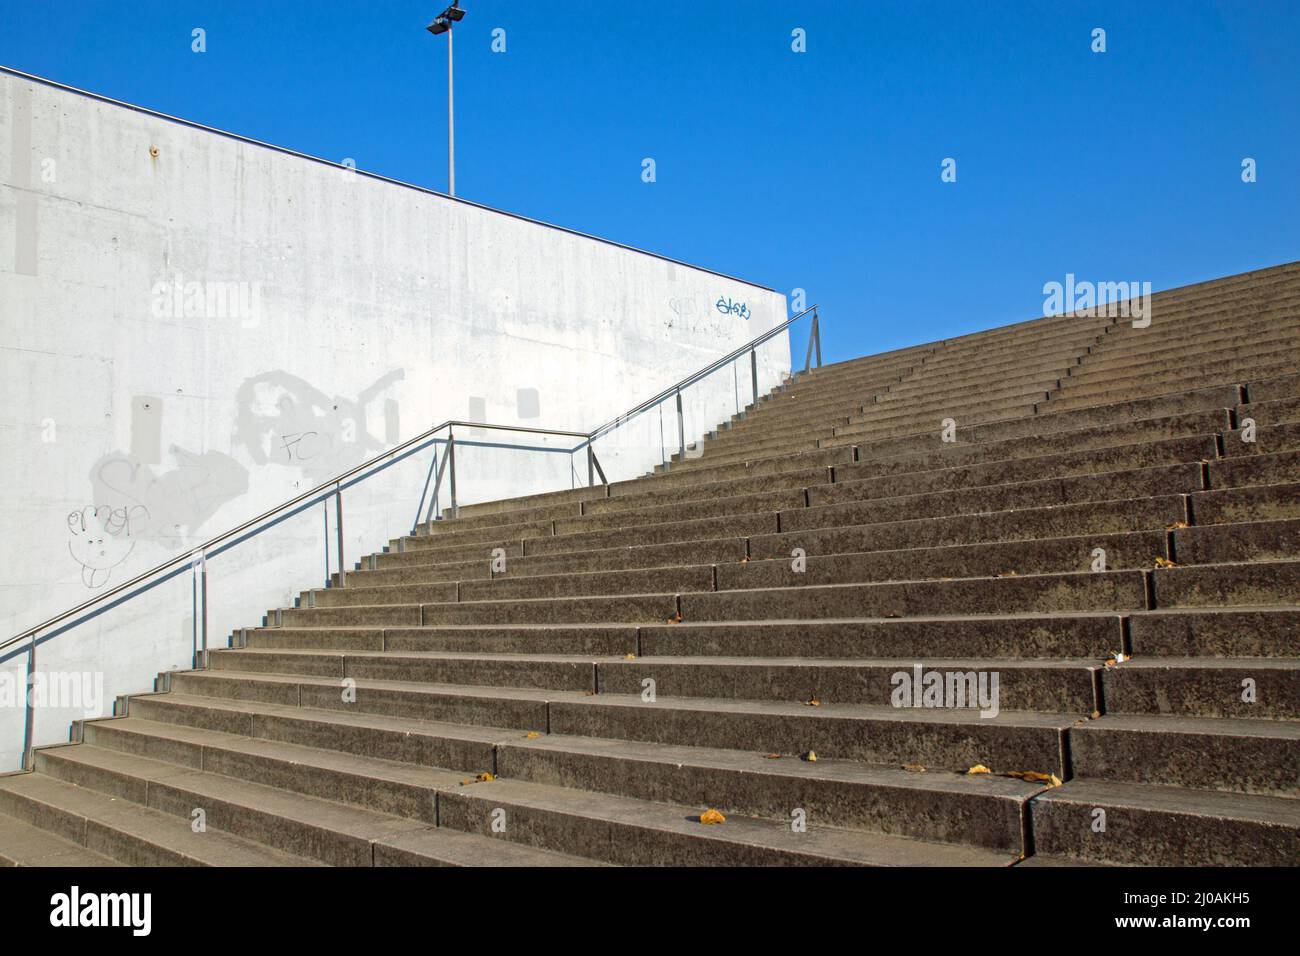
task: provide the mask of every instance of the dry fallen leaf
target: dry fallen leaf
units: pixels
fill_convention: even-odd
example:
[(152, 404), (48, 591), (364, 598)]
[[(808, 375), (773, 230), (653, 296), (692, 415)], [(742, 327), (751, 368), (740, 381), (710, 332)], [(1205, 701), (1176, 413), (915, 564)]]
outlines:
[(1172, 531), (1173, 530), (1186, 529), (1189, 527), (1188, 523), (1180, 521), (1173, 524), (1167, 526), (1166, 530)]
[(922, 765), (913, 763), (902, 764), (902, 769), (911, 772), (926, 772), (926, 768)]
[(526, 735), (526, 739), (535, 739), (541, 736), (540, 732), (534, 731), (529, 731)]
[(749, 563), (750, 558), (746, 557), (741, 559), (742, 560), (738, 563), (745, 564)]
[(1029, 771), (1011, 771), (1003, 775), (1005, 776), (1020, 779), (1030, 782), (1043, 783), (1050, 787), (1058, 787), (1062, 785), (1061, 780), (1054, 774)]
[(495, 780), (495, 775), (489, 772), (479, 774), (476, 778), (478, 782), (489, 782)]
[(815, 751), (809, 750), (806, 754), (802, 755), (802, 759), (808, 762), (816, 762), (818, 758)]
[(764, 755), (764, 759), (780, 759), (782, 755), (778, 753), (769, 753)]
[(699, 823), (707, 825), (713, 825), (725, 823), (725, 816), (715, 809), (709, 808), (699, 816)]
[(625, 659), (630, 660), (635, 660), (637, 656), (633, 653), (628, 653), (625, 655)]
[(679, 613), (665, 620), (667, 624), (676, 624), (682, 622), (682, 615)]
[(1157, 556), (1154, 563), (1157, 568), (1168, 568), (1177, 567), (1176, 563), (1163, 556)]
[(1101, 716), (1099, 711), (1095, 710), (1089, 714), (1089, 719), (1097, 719)]
[(978, 764), (968, 769), (967, 773), (968, 775), (983, 774), (990, 774), (991, 770), (983, 764)]
[(1009, 570), (999, 574), (998, 577), (1009, 577), (1018, 576), (1018, 571), (1014, 570)]
[(805, 706), (810, 706), (817, 707), (821, 706), (821, 701), (817, 698), (813, 697), (805, 702)]

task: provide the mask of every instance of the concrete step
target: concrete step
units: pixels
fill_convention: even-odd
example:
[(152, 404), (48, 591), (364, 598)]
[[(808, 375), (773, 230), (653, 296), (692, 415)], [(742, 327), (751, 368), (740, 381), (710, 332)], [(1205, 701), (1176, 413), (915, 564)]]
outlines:
[(37, 867), (113, 867), (121, 864), (80, 844), (7, 815), (0, 815), (0, 867), (32, 866)]
[[(0, 778), (0, 812), (76, 845), (100, 857), (131, 866), (310, 866), (314, 860), (257, 844), (212, 825), (203, 833), (193, 832), (190, 813), (196, 804), (174, 814), (126, 800), (41, 773), (29, 773)], [(83, 747), (56, 748), (77, 751)]]
[[(483, 865), (502, 850), (488, 839), (465, 839), (465, 835), (395, 816), (217, 774), (196, 771), (144, 757), (83, 745), (44, 752), (43, 773), (137, 803), (147, 799), (150, 806), (188, 820), (193, 808), (203, 809), (209, 824), (262, 844), (332, 866), (410, 865), (410, 857), (424, 856), (426, 865)], [(580, 862), (550, 853), (521, 854), (511, 847), (495, 865), (552, 865)]]
[[(1096, 612), (1075, 614), (968, 615), (941, 617), (834, 619), (788, 621), (688, 622), (672, 625), (650, 625), (639, 627), (639, 656), (700, 656), (782, 657), (793, 656), (806, 660), (876, 656), (901, 658), (910, 654), (914, 660), (948, 657), (1046, 659), (1087, 658), (1103, 660), (1124, 649), (1122, 615)], [(1300, 624), (1299, 613), (1292, 615), (1292, 626)]]
[(1173, 532), (1172, 558), (1181, 564), (1231, 563), (1284, 560), (1300, 553), (1300, 518), (1219, 524), (1181, 529)]
[(268, 649), (309, 649), (367, 651), (437, 651), (452, 652), (593, 654), (599, 656), (618, 656), (637, 651), (637, 628), (633, 626), (573, 625), (564, 626), (524, 625), (520, 626), (413, 627), (409, 628), (261, 628), (248, 631), (248, 647)]
[(1132, 614), (1128, 619), (1130, 642), (1127, 652), (1143, 657), (1177, 657), (1282, 658), (1295, 656), (1295, 649), (1300, 643), (1300, 607), (1275, 607), (1271, 608), (1195, 608), (1163, 609)]
[(660, 802), (717, 808), (729, 818), (734, 815), (790, 821), (796, 807), (804, 812), (809, 824), (868, 831), (882, 835), (993, 849), (1018, 855), (1023, 853), (1023, 818), (1027, 799), (1041, 792), (1041, 786), (1012, 778), (866, 765), (853, 761), (820, 758), (815, 763), (792, 757), (713, 748), (553, 735), (537, 739), (504, 743), (497, 749), (500, 777)]
[[(485, 687), (410, 681), (357, 679), (345, 687), (343, 681), (304, 676), (207, 671), (177, 672), (172, 678), (172, 687), (179, 695), (218, 698), (230, 701), (267, 703), (368, 715), (402, 716), (420, 720), (539, 731), (545, 731), (550, 699), (582, 698), (592, 691)], [(344, 690), (353, 690), (355, 699), (345, 695)]]
[(1068, 777), (1064, 740), (1068, 729), (1084, 715), (1002, 711), (994, 718), (981, 717), (978, 710), (826, 703), (815, 707), (800, 702), (661, 698), (649, 704), (638, 695), (601, 694), (582, 700), (554, 700), (550, 709), (552, 734), (711, 747), (797, 757), (813, 751), (818, 757), (849, 760), (888, 766), (919, 765), (931, 769), (963, 772), (980, 763), (996, 770), (1030, 770)]
[(719, 866), (824, 866), (828, 865), (915, 866), (1007, 866), (1016, 858), (1011, 852), (927, 842), (808, 823), (806, 832), (794, 832), (788, 818), (773, 820), (731, 815), (723, 825), (701, 825), (699, 815), (707, 807), (675, 805), (499, 778), (448, 794), (440, 813), (446, 826), (492, 838), (494, 821), (504, 821), (504, 830), (494, 837), (503, 841), (567, 851), (621, 865), (656, 866), (706, 865)]
[(1059, 856), (1088, 863), (1103, 863), (1139, 866), (1292, 866), (1300, 855), (1300, 801), (1267, 796), (1205, 792), (1166, 786), (1075, 780), (1041, 794), (1030, 804), (1036, 856)]
[(1184, 658), (1170, 657), (1150, 658), (1134, 657), (1101, 673), (1105, 709), (1108, 714), (1156, 714), (1178, 716), (1241, 718), (1256, 720), (1295, 720), (1300, 718), (1300, 661), (1275, 659), (1237, 659), (1193, 657)]
[[(494, 772), (494, 753), (498, 741), (545, 730), (544, 725), (528, 730), (369, 712), (355, 709), (344, 710), (186, 694), (175, 691), (170, 693), (132, 696), (129, 703), (130, 720), (223, 733), (228, 735), (300, 745), (338, 753), (426, 767), (441, 767), (469, 773)], [(100, 731), (86, 724), (87, 740)]]
[(1153, 573), (1152, 596), (1156, 607), (1206, 607), (1300, 605), (1300, 560), (1248, 563), (1233, 563), (1156, 569)]
[(1300, 724), (1294, 721), (1229, 719), (1157, 715), (1107, 715), (1076, 726), (1069, 734), (1073, 772), (1077, 778), (1257, 794), (1294, 798), (1300, 787), (1300, 768), (1294, 758), (1300, 735)]

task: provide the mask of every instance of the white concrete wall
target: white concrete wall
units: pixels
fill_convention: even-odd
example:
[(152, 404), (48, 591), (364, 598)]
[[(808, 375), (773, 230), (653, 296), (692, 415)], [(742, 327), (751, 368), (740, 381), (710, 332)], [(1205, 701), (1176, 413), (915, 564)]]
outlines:
[[(190, 547), (447, 418), (580, 430), (592, 428), (784, 320), (787, 306), (782, 295), (662, 258), (357, 173), (27, 79), (0, 75), (0, 640)], [(41, 645), (37, 665), (104, 673), (108, 696), (145, 690), (156, 671), (189, 666), (194, 625), (190, 574)], [(214, 644), (324, 578), (325, 506), (320, 505), (210, 563)], [(347, 497), (348, 562), (409, 529), (429, 459), (406, 461)], [(570, 487), (569, 457), (464, 450), (459, 485), (462, 501)], [(689, 391), (688, 439), (724, 420), (748, 400), (748, 362)], [(657, 431), (609, 462), (612, 481), (646, 469), (661, 456)], [(790, 368), (785, 334), (760, 350), (760, 388), (774, 387)], [(22, 714), (0, 708), (0, 771), (16, 761)], [(65, 739), (72, 708), (49, 708), (37, 723), (37, 743)], [(749, 319), (718, 310), (719, 299), (746, 305)], [(5, 674), (25, 661), (0, 661), (0, 705)]]

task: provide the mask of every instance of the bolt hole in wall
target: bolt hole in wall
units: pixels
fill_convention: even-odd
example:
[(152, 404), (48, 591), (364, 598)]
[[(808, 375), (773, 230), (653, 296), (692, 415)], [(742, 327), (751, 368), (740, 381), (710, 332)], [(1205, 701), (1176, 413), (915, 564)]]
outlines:
[[(1, 526), (0, 633), (6, 638), (164, 561), (437, 423), (462, 418), (586, 431), (785, 320), (785, 296), (736, 279), (121, 105), (0, 70), (0, 109), (12, 162), (0, 164), (0, 226), (11, 254), (0, 256), (0, 380), (6, 389)], [(196, 643), (197, 572), (187, 565), (147, 591), (39, 644), (39, 666), (102, 675), (105, 713), (115, 695), (149, 688), (157, 671), (191, 666)], [(214, 644), (325, 581), (327, 547), (338, 571), (334, 505), (323, 499), (206, 558), (210, 637)], [(345, 490), (344, 548), (347, 565), (409, 530), (432, 449)], [(464, 503), (571, 486), (586, 479), (584, 456), (467, 446), (458, 450), (458, 490)], [(665, 457), (657, 408), (602, 441), (601, 462), (612, 481), (642, 474)], [(684, 391), (683, 407), (691, 440), (735, 413), (737, 383), (749, 373), (742, 360)], [(791, 366), (784, 333), (758, 350), (762, 391), (777, 385)], [(43, 708), (36, 722), (36, 743), (62, 740), (83, 701)], [(23, 708), (0, 707), (0, 768), (17, 766)], [(0, 652), (0, 674), (23, 672), (27, 652)], [(54, 176), (42, 176), (45, 157), (59, 157)]]

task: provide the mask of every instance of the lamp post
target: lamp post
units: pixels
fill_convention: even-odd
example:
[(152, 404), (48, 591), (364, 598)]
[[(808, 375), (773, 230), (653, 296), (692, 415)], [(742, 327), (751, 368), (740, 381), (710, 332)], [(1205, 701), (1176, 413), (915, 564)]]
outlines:
[(453, 4), (437, 16), (426, 28), (431, 33), (435, 35), (447, 34), (448, 47), (448, 194), (455, 197), (454, 145), (453, 57), (452, 40), (452, 25), (465, 17), (465, 11), (459, 7), (459, 0), (454, 0)]

